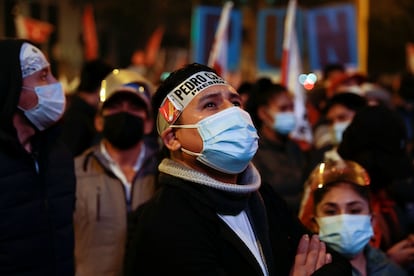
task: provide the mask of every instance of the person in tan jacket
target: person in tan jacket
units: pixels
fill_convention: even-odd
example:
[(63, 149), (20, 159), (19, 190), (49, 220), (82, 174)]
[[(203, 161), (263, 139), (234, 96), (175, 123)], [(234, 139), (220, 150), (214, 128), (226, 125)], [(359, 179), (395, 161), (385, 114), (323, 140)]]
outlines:
[(152, 197), (156, 190), (155, 174), (157, 169), (157, 149), (145, 142), (153, 128), (153, 124), (150, 99), (152, 92), (152, 87), (149, 82), (136, 72), (125, 69), (112, 71), (103, 81), (101, 89), (101, 106), (95, 121), (96, 130), (102, 133), (102, 139), (99, 144), (91, 148), (75, 159), (75, 164), (77, 181), (76, 208), (74, 215), (75, 235), (75, 257), (76, 275), (122, 275), (127, 229), (127, 214)]

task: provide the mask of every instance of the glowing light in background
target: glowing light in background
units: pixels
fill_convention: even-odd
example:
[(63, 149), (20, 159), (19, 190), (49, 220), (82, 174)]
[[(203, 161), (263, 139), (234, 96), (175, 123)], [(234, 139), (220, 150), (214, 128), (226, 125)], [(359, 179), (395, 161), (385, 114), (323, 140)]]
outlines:
[(316, 74), (312, 73), (308, 73), (310, 74), (303, 74), (299, 75), (298, 79), (300, 84), (302, 84), (306, 90), (310, 90), (314, 87), (317, 80), (317, 78)]

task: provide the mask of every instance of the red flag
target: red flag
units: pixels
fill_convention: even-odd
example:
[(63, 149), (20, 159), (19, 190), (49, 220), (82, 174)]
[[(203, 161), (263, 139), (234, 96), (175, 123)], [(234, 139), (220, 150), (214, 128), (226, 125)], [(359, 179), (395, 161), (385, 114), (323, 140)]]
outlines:
[(221, 13), (218, 26), (215, 35), (208, 62), (208, 66), (214, 68), (220, 76), (224, 77), (227, 73), (227, 62), (228, 40), (228, 29), (230, 18), (230, 13), (233, 6), (233, 2), (229, 1), (225, 3)]
[(414, 43), (406, 43), (406, 58), (407, 68), (409, 72), (414, 74)]
[(147, 66), (150, 66), (154, 64), (157, 58), (159, 50), (162, 40), (164, 33), (164, 27), (160, 26), (153, 33), (149, 39), (146, 46), (146, 50), (145, 61)]
[(98, 41), (95, 21), (94, 16), (93, 8), (92, 4), (86, 4), (84, 8), (83, 16), (82, 20), (83, 26), (83, 30), (84, 52), (84, 56), (85, 60), (92, 60), (98, 58)]
[(27, 39), (35, 43), (43, 43), (47, 41), (50, 35), (54, 31), (54, 26), (47, 22), (35, 19), (21, 15), (16, 15), (15, 19), (15, 23), (17, 35), (17, 37)]
[(310, 124), (306, 118), (305, 99), (304, 87), (299, 82), (298, 78), (302, 71), (302, 65), (295, 26), (295, 20), (297, 5), (296, 0), (289, 0), (285, 21), (284, 32), (283, 48), (281, 72), (281, 83), (287, 87), (294, 95), (295, 101), (296, 128), (290, 135), (297, 140), (309, 143), (312, 141), (312, 132)]

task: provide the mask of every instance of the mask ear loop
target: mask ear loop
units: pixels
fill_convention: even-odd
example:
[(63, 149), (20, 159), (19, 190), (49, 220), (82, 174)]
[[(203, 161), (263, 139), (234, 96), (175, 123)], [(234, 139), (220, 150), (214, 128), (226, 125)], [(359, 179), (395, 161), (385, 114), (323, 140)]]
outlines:
[(192, 156), (199, 157), (203, 155), (200, 153), (193, 152), (186, 149), (182, 147), (181, 148), (180, 147), (181, 151)]
[(171, 125), (168, 127), (175, 128), (181, 128), (188, 129), (196, 128), (200, 127), (196, 124), (188, 124), (186, 125)]

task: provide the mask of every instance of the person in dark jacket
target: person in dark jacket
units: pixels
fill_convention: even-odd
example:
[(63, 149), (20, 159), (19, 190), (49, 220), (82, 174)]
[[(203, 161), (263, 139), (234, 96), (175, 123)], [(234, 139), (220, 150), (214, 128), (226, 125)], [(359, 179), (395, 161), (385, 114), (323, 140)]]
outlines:
[(74, 260), (73, 253), (74, 247), (73, 224), (72, 219), (75, 200), (75, 179), (73, 163), (70, 152), (58, 139), (59, 131), (56, 123), (62, 116), (65, 106), (65, 97), (62, 86), (51, 73), (49, 62), (38, 48), (29, 41), (7, 38), (0, 40), (0, 58), (2, 65), (0, 69), (0, 183), (1, 187), (0, 206), (0, 275), (74, 275)]
[[(159, 180), (161, 188), (150, 201), (138, 208), (131, 218), (137, 224), (130, 228), (125, 267), (125, 275), (289, 275), (312, 275), (350, 275), (351, 269), (349, 263), (328, 253), (325, 244), (315, 235), (311, 235), (304, 229), (297, 235), (291, 236), (289, 231), (285, 233), (278, 231), (278, 225), (290, 224), (294, 221), (274, 221), (281, 212), (289, 217), (290, 213), (287, 209), (273, 210), (272, 202), (264, 201), (259, 192), (261, 182), (259, 173), (251, 162), (258, 146), (258, 135), (249, 114), (241, 108), (241, 99), (237, 92), (211, 68), (195, 63), (173, 72), (158, 89), (153, 98), (153, 109), (158, 110), (156, 123), (158, 132), (170, 156), (162, 160), (159, 166)], [(281, 262), (280, 257), (288, 253), (290, 245), (295, 252)], [(266, 209), (274, 211), (275, 217)]]

